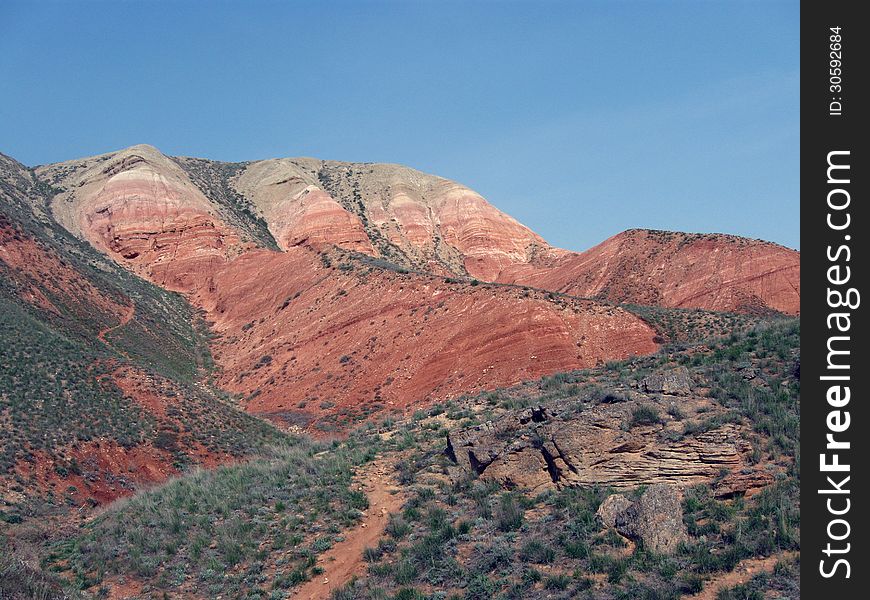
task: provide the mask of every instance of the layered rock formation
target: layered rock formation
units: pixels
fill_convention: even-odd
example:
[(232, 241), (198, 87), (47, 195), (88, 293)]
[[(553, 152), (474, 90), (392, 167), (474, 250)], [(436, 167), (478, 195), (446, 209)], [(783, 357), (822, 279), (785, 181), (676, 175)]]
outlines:
[(250, 164), (236, 182), (236, 188), (258, 206), (265, 216), (274, 235), (284, 248), (309, 241), (327, 243), (385, 258), (406, 266), (446, 274), (465, 275), (493, 281), (502, 269), (512, 264), (529, 260), (535, 247), (547, 245), (540, 237), (491, 205), (478, 194), (456, 183), (401, 166), (388, 164), (348, 163), (301, 158), (260, 161)]
[(119, 260), (136, 272), (169, 289), (186, 289), (198, 280), (198, 273), (211, 271), (245, 249), (240, 236), (220, 219), (218, 210), (190, 180), (181, 168), (151, 147), (142, 145), (113, 154), (40, 168), (39, 175), (61, 186), (62, 191), (52, 201), (52, 212), (59, 222), (72, 232), (85, 238), (98, 249)]
[(210, 275), (209, 282), (191, 297), (207, 311), (221, 337), (215, 344), (215, 358), (223, 368), (222, 386), (246, 396), (248, 409), (255, 413), (317, 415), (326, 409), (359, 408), (360, 403), (379, 403), (384, 408), (453, 397), (464, 392), (502, 386), (562, 370), (595, 366), (600, 361), (655, 351), (654, 331), (629, 312), (589, 301), (573, 300), (555, 301), (540, 293), (524, 293), (519, 289), (445, 282), (442, 278), (412, 274), (403, 275), (333, 258), (328, 268), (314, 252), (299, 247), (282, 254), (258, 252), (245, 255)]
[[(150, 147), (138, 146), (113, 155), (39, 169), (40, 174), (62, 189), (51, 205), (59, 220), (115, 260), (168, 289), (184, 292), (195, 305), (204, 309), (220, 339), (213, 345), (223, 388), (243, 394), (249, 411), (303, 423), (326, 412), (344, 411), (349, 419), (363, 402), (385, 408), (450, 397), (469, 391), (497, 387), (559, 371), (594, 366), (600, 362), (655, 351), (655, 331), (630, 312), (596, 302), (560, 297), (518, 288), (445, 281), (442, 277), (398, 271), (359, 259), (379, 252), (365, 233), (392, 221), (394, 247), (449, 270), (454, 256), (493, 272), (520, 256), (523, 245), (538, 238), (506, 217), (516, 234), (488, 243), (487, 225), (501, 214), (462, 186), (393, 166), (371, 166), (369, 182), (356, 188), (363, 218), (341, 206), (312, 181), (337, 190), (358, 181), (350, 166), (307, 160), (264, 161), (250, 165), (232, 182), (262, 213), (282, 253), (256, 247), (229, 224), (224, 207), (201, 192), (181, 166)], [(437, 246), (419, 246), (434, 232), (463, 253), (438, 255)], [(423, 221), (416, 220), (423, 197), (434, 206)], [(363, 253), (356, 255), (329, 250), (335, 243)], [(389, 189), (400, 196), (374, 200)], [(493, 251), (482, 259), (485, 246)]]
[(262, 212), (273, 235), (282, 249), (305, 244), (317, 245), (330, 244), (371, 255), (377, 255), (359, 216), (353, 212), (347, 210), (320, 187), (316, 169), (310, 169), (291, 159), (275, 159), (255, 162), (246, 168), (235, 183), (235, 187)]
[[(689, 435), (682, 435), (683, 422), (665, 414), (665, 406), (679, 406), (680, 419), (702, 414), (706, 418), (725, 411), (704, 398), (690, 394), (663, 398), (628, 391), (626, 401), (601, 403), (590, 407), (574, 402), (563, 405), (551, 404), (509, 413), (495, 421), (451, 433), (448, 438), (446, 452), (462, 470), (473, 473), (482, 479), (497, 481), (506, 487), (534, 491), (548, 488), (579, 485), (625, 490), (660, 483), (681, 487), (717, 480), (715, 490), (720, 497), (747, 493), (769, 484), (773, 478), (771, 473), (752, 466), (750, 458), (751, 446), (746, 440), (744, 425), (727, 423)], [(650, 408), (662, 416), (651, 423), (637, 423), (636, 411)]]
[(233, 197), (245, 206), (242, 215), (262, 220), (282, 250), (301, 245), (320, 247), (331, 245), (385, 259), (404, 267), (438, 274), (522, 285), (615, 302), (724, 311), (776, 311), (799, 315), (800, 305), (799, 253), (780, 246), (739, 237), (636, 230), (624, 232), (580, 254), (551, 247), (540, 237), (463, 185), (397, 165), (325, 161), (307, 158), (265, 160), (229, 165), (194, 159), (168, 159), (152, 147), (141, 145), (108, 155), (42, 167), (37, 174), (63, 189), (51, 208), (63, 225), (103, 249), (127, 256), (151, 264), (163, 260), (154, 254), (188, 251), (177, 241), (178, 232), (189, 231), (185, 244), (199, 236), (212, 253), (200, 253), (204, 268), (210, 268), (251, 241), (248, 230), (222, 196)]
[[(172, 159), (145, 145), (106, 155), (38, 168), (36, 174), (56, 189), (51, 212), (66, 228), (133, 271), (168, 289), (182, 292), (206, 312), (222, 338), (215, 345), (223, 386), (244, 396), (250, 410), (304, 422), (329, 410), (368, 402), (387, 407), (446, 397), (655, 350), (654, 331), (631, 314), (593, 302), (562, 298), (527, 289), (533, 287), (616, 301), (735, 310), (775, 309), (793, 313), (799, 310), (798, 254), (772, 245), (733, 238), (633, 231), (619, 236), (581, 255), (558, 250), (463, 186), (396, 165), (342, 163), (309, 159), (278, 159), (231, 165), (187, 158)], [(526, 289), (447, 281), (424, 273), (521, 283)], [(269, 251), (257, 229), (263, 224), (282, 252)], [(360, 260), (366, 255), (423, 272), (398, 272), (388, 264)], [(334, 253), (335, 246), (358, 254)]]

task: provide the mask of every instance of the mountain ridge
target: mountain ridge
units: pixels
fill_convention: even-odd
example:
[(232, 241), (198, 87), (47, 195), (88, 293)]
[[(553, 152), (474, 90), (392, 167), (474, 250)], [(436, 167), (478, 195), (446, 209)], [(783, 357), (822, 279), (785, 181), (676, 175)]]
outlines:
[[(331, 243), (347, 229), (331, 229), (305, 211), (291, 230), (325, 233), (324, 239), (295, 241), (282, 233), (285, 223), (266, 211), (273, 200), (286, 203), (288, 194), (270, 195), (274, 187), (287, 186), (287, 164), (295, 168), (303, 191), (312, 186), (321, 163), (296, 164), (289, 160), (254, 163), (229, 176), (219, 164), (200, 169), (200, 181), (190, 178), (191, 159), (172, 159), (145, 145), (92, 158), (41, 167), (35, 172), (54, 190), (49, 202), (51, 214), (68, 230), (123, 267), (169, 291), (181, 293), (203, 316), (210, 329), (220, 387), (240, 395), (247, 410), (285, 424), (316, 425), (342, 411), (347, 419), (356, 418), (358, 405), (384, 410), (433, 401), (564, 370), (581, 368), (656, 350), (656, 331), (633, 313), (595, 300), (567, 299), (518, 287), (488, 286), (446, 268), (443, 253), (439, 269), (413, 262), (407, 268), (381, 259), (375, 248)], [(467, 189), (447, 181), (447, 198), (439, 197), (456, 222), (438, 223), (465, 250), (481, 247), (480, 221), (463, 220), (453, 193)], [(445, 180), (389, 166), (386, 177), (397, 170), (437, 196)], [(326, 218), (354, 216), (319, 188), (308, 192), (328, 207)], [(483, 220), (501, 219), (501, 214), (478, 196), (471, 197)], [(209, 194), (208, 172), (220, 176), (214, 190), (242, 190), (241, 199), (229, 192)], [(257, 223), (266, 223), (278, 249), (257, 236)], [(383, 202), (401, 205), (411, 190), (405, 190)], [(366, 264), (347, 251), (367, 253), (372, 261)], [(509, 250), (496, 249), (494, 264), (508, 256)], [(398, 248), (414, 235), (409, 235), (390, 247)], [(523, 227), (505, 215), (509, 227)], [(371, 189), (387, 189), (382, 181)]]
[[(381, 258), (404, 267), (445, 275), (546, 288), (581, 296), (639, 304), (664, 302), (664, 306), (721, 310), (772, 310), (799, 315), (799, 252), (778, 244), (727, 234), (687, 233), (637, 228), (626, 230), (585, 251), (577, 252), (557, 248), (465, 186), (435, 175), (391, 163), (358, 163), (301, 157), (227, 163), (187, 157), (167, 157), (150, 145), (137, 145), (120, 151), (36, 168), (35, 172), (53, 185), (70, 180), (81, 190), (65, 190), (62, 204), (51, 207), (58, 219), (73, 232), (81, 236), (81, 224), (72, 220), (65, 205), (90, 185), (74, 175), (79, 169), (121, 157), (118, 169), (135, 168), (135, 163), (123, 164), (124, 158), (141, 154), (170, 179), (193, 187), (188, 201), (218, 215), (246, 240), (266, 247), (286, 249), (295, 245), (332, 245)], [(715, 280), (716, 270), (733, 267), (731, 263), (709, 264), (682, 275), (694, 279), (678, 291), (666, 289), (682, 282), (649, 280), (653, 275), (628, 263), (646, 261), (663, 251), (684, 269), (698, 259), (692, 253), (723, 252), (740, 264), (726, 281)], [(614, 294), (592, 263), (605, 259), (619, 262), (620, 277), (636, 280)], [(221, 173), (218, 193), (196, 170), (196, 165), (215, 165), (232, 173)], [(771, 262), (788, 273), (778, 276), (749, 264)], [(215, 205), (216, 195), (232, 197), (231, 209)], [(642, 237), (644, 248), (632, 248), (629, 242)]]

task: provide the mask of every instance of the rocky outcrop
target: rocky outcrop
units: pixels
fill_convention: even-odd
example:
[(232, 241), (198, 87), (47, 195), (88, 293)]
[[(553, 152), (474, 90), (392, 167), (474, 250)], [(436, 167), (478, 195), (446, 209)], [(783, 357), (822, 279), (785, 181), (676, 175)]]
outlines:
[[(683, 423), (664, 417), (661, 423), (631, 427), (632, 414), (640, 407), (656, 406), (656, 399), (635, 393), (629, 401), (587, 407), (576, 404), (558, 408), (550, 405), (509, 413), (495, 421), (452, 433), (448, 436), (446, 452), (463, 471), (473, 472), (482, 479), (499, 481), (505, 487), (533, 490), (576, 485), (628, 490), (643, 485), (665, 483), (682, 487), (702, 483), (711, 483), (723, 473), (740, 473), (749, 468), (750, 445), (741, 433), (741, 425), (731, 423), (694, 435), (678, 435)], [(722, 409), (713, 409), (703, 398), (688, 396), (678, 399), (686, 412), (701, 411), (707, 417)], [(761, 480), (735, 477), (726, 480), (737, 487), (723, 487), (721, 496), (745, 492)], [(749, 486), (738, 492), (741, 482)]]
[[(688, 539), (687, 529), (682, 519), (681, 493), (677, 487), (663, 484), (654, 484), (645, 490), (637, 500), (632, 502), (619, 495), (609, 497), (601, 507), (607, 506), (606, 515), (601, 515), (604, 523), (615, 528), (619, 533), (635, 541), (642, 543), (645, 548), (657, 554), (672, 554), (680, 544)], [(607, 521), (612, 521), (612, 526)]]
[(761, 466), (745, 467), (739, 470), (731, 471), (715, 483), (713, 490), (716, 497), (725, 498), (744, 495), (749, 496), (753, 495), (758, 491), (774, 483), (775, 479), (775, 471)]

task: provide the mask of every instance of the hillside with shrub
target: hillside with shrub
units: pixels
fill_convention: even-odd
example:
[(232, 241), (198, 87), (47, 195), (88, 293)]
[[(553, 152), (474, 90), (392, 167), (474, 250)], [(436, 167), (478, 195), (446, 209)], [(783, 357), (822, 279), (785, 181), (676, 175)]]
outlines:
[(631, 230), (581, 254), (557, 249), (462, 185), (400, 166), (297, 159), (227, 163), (165, 155), (142, 144), (109, 154), (32, 168), (0, 154), (0, 577), (1, 598), (285, 598), (473, 600), (488, 598), (694, 599), (799, 598), (800, 538), (799, 465), (800, 384), (799, 253), (772, 244), (730, 236)]

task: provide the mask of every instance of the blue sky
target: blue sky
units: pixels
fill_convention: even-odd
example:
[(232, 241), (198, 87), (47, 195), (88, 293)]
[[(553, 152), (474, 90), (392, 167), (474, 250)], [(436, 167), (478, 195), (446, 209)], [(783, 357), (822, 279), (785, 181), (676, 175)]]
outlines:
[(21, 2), (2, 0), (0, 10), (0, 150), (29, 165), (66, 160), (142, 143), (154, 144), (164, 152), (233, 161), (285, 156), (400, 163), (465, 183), (558, 246), (581, 251), (628, 227), (733, 233), (799, 247), (799, 2), (762, 1), (443, 2), (427, 1), (383, 2), (141, 1)]

